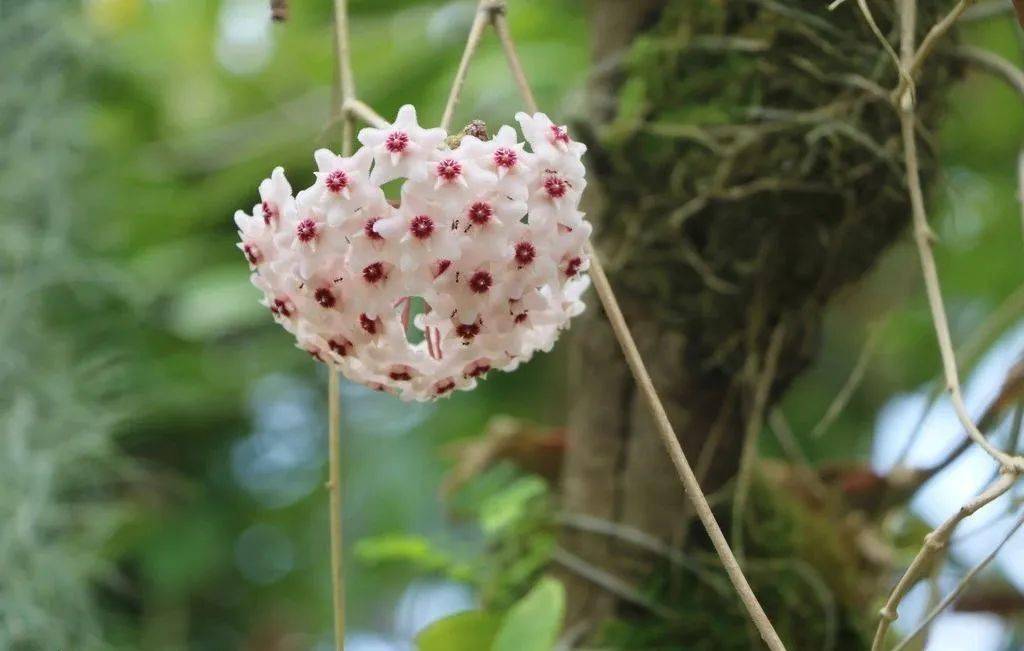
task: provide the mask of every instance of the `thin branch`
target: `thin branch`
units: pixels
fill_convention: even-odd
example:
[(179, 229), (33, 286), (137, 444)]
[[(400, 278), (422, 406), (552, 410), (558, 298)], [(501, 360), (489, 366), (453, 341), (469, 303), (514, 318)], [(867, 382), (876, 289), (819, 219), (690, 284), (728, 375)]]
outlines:
[(984, 0), (971, 7), (962, 15), (961, 20), (966, 22), (983, 20), (997, 17), (1001, 17), (1005, 14), (1011, 14), (1013, 10), (1011, 3), (1004, 0)]
[(845, 408), (861, 383), (880, 336), (884, 328), (884, 324), (876, 324), (869, 333), (852, 370), (846, 381), (831, 403), (822, 417), (811, 431), (811, 436), (815, 438), (821, 437), (832, 425)]
[(498, 36), (504, 52), (511, 72), (518, 89), (528, 109), (532, 112), (538, 112), (538, 105), (524, 71), (508, 27), (504, 2), (496, 2), (491, 17), (493, 26)]
[(765, 407), (774, 378), (784, 339), (785, 328), (781, 323), (774, 328), (764, 356), (763, 367), (753, 385), (751, 407), (747, 417), (745, 432), (732, 508), (732, 546), (741, 562), (744, 557), (743, 519), (746, 509), (756, 455), (758, 437), (763, 427)]
[[(664, 444), (684, 486), (686, 493), (703, 525), (727, 573), (756, 628), (771, 651), (784, 651), (785, 647), (753, 592), (729, 545), (697, 480), (659, 397), (622, 313), (617, 300), (592, 243), (588, 240), (585, 251), (590, 261), (590, 276), (617, 340), (622, 349), (628, 366), (649, 407), (658, 433)], [(492, 23), (499, 37), (511, 70), (527, 107), (532, 113), (538, 110), (536, 101), (522, 68), (514, 42), (508, 29), (504, 10), (496, 9), (492, 14)]]
[(358, 118), (370, 125), (379, 128), (383, 128), (388, 126), (389, 122), (365, 103), (355, 98), (348, 98), (343, 105), (343, 110), (346, 116)]
[(909, 56), (905, 54), (901, 57), (902, 64), (901, 79), (892, 96), (897, 102), (901, 102), (905, 92), (912, 84), (911, 78), (921, 67), (934, 48), (936, 43), (952, 28), (961, 16), (977, 0), (958, 0), (957, 4), (939, 21), (931, 28), (917, 49)]
[(480, 0), (474, 18), (458, 68), (450, 90), (449, 96), (443, 111), (440, 127), (446, 131), (450, 126), (456, 105), (460, 97), (467, 76), (470, 63), (475, 54), (484, 31), (488, 23), (490, 14), (493, 10), (493, 2), (489, 0)]
[(880, 619), (872, 646), (872, 651), (881, 651), (890, 625), (898, 618), (897, 608), (904, 596), (917, 582), (931, 564), (943, 551), (956, 527), (964, 520), (1005, 493), (1017, 481), (1017, 474), (1013, 472), (1005, 472), (972, 500), (959, 508), (957, 512), (924, 538), (924, 543), (906, 571), (893, 589), (880, 613)]
[[(956, 544), (986, 531), (992, 526), (1010, 516), (1019, 505), (1019, 500), (1011, 499), (1004, 512), (995, 516), (952, 538), (951, 544)], [(1024, 403), (1019, 403), (1011, 418), (1010, 427), (1010, 436), (1006, 448), (1010, 452), (1016, 453), (1020, 443), (1022, 422), (1024, 422)], [(999, 471), (997, 468), (993, 473), (990, 482), (998, 476)]]
[(953, 50), (953, 54), (985, 70), (1002, 78), (1024, 99), (1024, 72), (1010, 61), (992, 52), (973, 46), (956, 46)]
[[(1015, 401), (1019, 401), (1024, 389), (1024, 358), (1020, 358), (1008, 371), (1000, 387), (999, 391), (986, 408), (977, 422), (979, 429), (988, 430), (998, 424), (1007, 407)], [(951, 450), (939, 461), (927, 468), (915, 471), (916, 476), (914, 488), (922, 485), (943, 471), (971, 447), (972, 441), (968, 436), (961, 443)], [(1014, 447), (1009, 447), (1010, 454), (1015, 454)]]
[(585, 532), (598, 534), (614, 538), (632, 545), (650, 553), (663, 557), (670, 562), (692, 571), (697, 571), (698, 565), (679, 550), (665, 544), (658, 539), (635, 527), (580, 513), (562, 512), (554, 517), (557, 523), (570, 528)]
[(331, 560), (332, 594), (334, 606), (335, 643), (337, 651), (343, 651), (345, 632), (345, 606), (344, 579), (342, 559), (342, 547), (343, 533), (341, 516), (342, 510), (342, 499), (340, 469), (340, 427), (339, 376), (337, 371), (332, 368), (329, 373), (328, 389), (329, 421), (329, 479), (327, 486), (329, 493), (331, 537)]
[[(895, 64), (900, 77), (900, 81), (901, 85), (905, 84), (912, 87), (913, 83), (912, 78), (909, 71), (905, 70), (902, 62), (899, 56), (887, 38), (881, 31), (871, 12), (866, 0), (857, 0), (859, 9), (872, 32), (892, 59)], [(836, 7), (829, 6), (830, 10)]]
[(938, 604), (932, 609), (921, 623), (891, 651), (901, 651), (920, 634), (924, 632), (937, 616), (954, 603), (978, 573), (985, 569), (1017, 531), (1024, 525), (1024, 512), (1021, 515), (993, 550), (982, 560), (965, 574), (954, 589)]
[(622, 314), (616, 298), (591, 244), (587, 242), (588, 254), (591, 260), (590, 274), (596, 291), (603, 304), (613, 330), (625, 355), (627, 363), (652, 412), (657, 430), (684, 485), (687, 495), (706, 530), (732, 582), (766, 644), (773, 650), (781, 650), (785, 648), (756, 598), (717, 522), (684, 453)]
[[(348, 24), (348, 12), (347, 8), (348, 0), (335, 0), (335, 38), (336, 46), (338, 78), (341, 94), (341, 107), (343, 115), (345, 103), (356, 98), (354, 76), (351, 63), (350, 32)], [(350, 155), (354, 134), (354, 122), (350, 119), (344, 119), (342, 139), (343, 155)]]
[[(971, 368), (994, 338), (1005, 330), (1009, 324), (1015, 322), (1024, 306), (1024, 284), (1022, 284), (988, 315), (984, 322), (973, 330), (969, 339), (956, 349), (956, 355), (963, 363), (966, 368)], [(894, 467), (902, 466), (922, 433), (926, 420), (943, 392), (941, 385), (936, 381), (929, 393), (926, 403), (896, 461)]]
[[(343, 651), (345, 642), (345, 599), (343, 561), (342, 496), (340, 462), (340, 380), (338, 371), (332, 367), (329, 371), (328, 390), (328, 416), (329, 480), (327, 486), (329, 493), (331, 540), (330, 548), (331, 556), (332, 597), (334, 614), (335, 645), (336, 651)], [(345, 109), (348, 103), (355, 100), (355, 87), (352, 67), (348, 21), (347, 0), (334, 0), (335, 37), (338, 81), (341, 93), (341, 111), (343, 115), (342, 152), (346, 156), (352, 153), (354, 133), (354, 121), (351, 112)]]
[(1024, 309), (1024, 284), (1021, 284), (994, 310), (990, 314), (985, 321), (973, 330), (970, 337), (957, 352), (958, 356), (972, 364), (977, 360), (998, 335), (1005, 331), (1008, 326), (1016, 321)]
[[(739, 392), (740, 379), (737, 375), (731, 380), (723, 398), (718, 405), (718, 413), (711, 425), (698, 453), (694, 472), (699, 484), (704, 482), (706, 478), (719, 446), (726, 432), (733, 401)], [(681, 533), (677, 545), (681, 549), (686, 548), (693, 520), (696, 515), (691, 502), (683, 507), (687, 509), (681, 514), (678, 529)], [(713, 500), (709, 498), (713, 505)]]
[[(1006, 492), (1015, 482), (1022, 467), (1019, 459), (1006, 454), (992, 446), (979, 431), (968, 415), (962, 399), (957, 368), (935, 263), (931, 248), (933, 236), (927, 222), (919, 171), (914, 127), (915, 115), (913, 96), (905, 88), (898, 96), (900, 118), (908, 187), (911, 199), (915, 241), (918, 249), (934, 326), (939, 343), (947, 386), (957, 416), (974, 441), (1000, 463), (1001, 474), (981, 493), (925, 537), (923, 546), (893, 589), (880, 613), (880, 620), (873, 640), (872, 651), (881, 651), (891, 624), (898, 618), (897, 610), (901, 600), (945, 547), (959, 523)], [(916, 0), (899, 0), (901, 36), (901, 61), (907, 66), (921, 54), (924, 45), (915, 53)], [(944, 32), (937, 27), (929, 31), (929, 37)]]
[(567, 569), (624, 600), (646, 609), (664, 619), (675, 620), (681, 618), (679, 614), (643, 594), (636, 588), (625, 581), (571, 553), (559, 547), (554, 547), (551, 555), (553, 560)]
[[(738, 380), (734, 378), (730, 383), (725, 395), (718, 405), (718, 412), (701, 447), (696, 463), (695, 472), (699, 482), (705, 481), (719, 446), (728, 426), (729, 415), (732, 403), (735, 398), (735, 394), (739, 393)], [(691, 519), (692, 513), (686, 513), (684, 531), (689, 529), (688, 525)]]
[[(935, 261), (932, 250), (934, 235), (928, 224), (919, 170), (915, 132), (915, 112), (913, 98), (905, 91), (900, 99), (900, 117), (907, 181), (911, 201), (915, 243), (918, 249), (929, 305), (941, 355), (946, 385), (956, 414), (972, 439), (1004, 468), (1013, 469), (1018, 472), (1024, 469), (1020, 459), (1006, 454), (992, 445), (978, 429), (969, 415), (963, 400), (958, 371)], [(903, 61), (909, 62), (914, 55), (913, 50), (913, 15), (916, 10), (913, 0), (901, 0)], [(929, 34), (936, 33), (934, 28)]]
[(718, 276), (713, 269), (689, 243), (683, 242), (680, 246), (680, 253), (685, 261), (702, 279), (708, 288), (721, 294), (736, 294), (740, 291), (738, 286)]
[(819, 499), (823, 500), (827, 498), (829, 490), (811, 464), (809, 459), (801, 447), (787, 419), (781, 409), (775, 408), (768, 415), (769, 428), (782, 448), (784, 453), (791, 459), (798, 474), (811, 492)]
[[(1024, 72), (1008, 60), (992, 52), (972, 46), (960, 46), (953, 49), (953, 53), (958, 56), (1001, 78), (1024, 99)], [(1024, 148), (1022, 148), (1018, 157), (1018, 200), (1021, 206), (1021, 218), (1022, 234), (1024, 234)], [(1004, 7), (1008, 9), (1009, 5), (1003, 2)], [(981, 8), (980, 4), (977, 8)]]
[(626, 358), (627, 363), (652, 413), (657, 430), (677, 471), (695, 511), (707, 531), (728, 575), (766, 644), (774, 651), (781, 650), (785, 648), (752, 590), (722, 532), (691, 468), (644, 364), (607, 278), (592, 245), (588, 242), (587, 253), (591, 260), (590, 273), (596, 292), (601, 300), (613, 330)]
[(553, 651), (570, 651), (576, 648), (577, 643), (585, 637), (593, 627), (593, 622), (589, 619), (582, 619), (569, 627), (564, 632), (560, 637), (555, 646)]
[(728, 586), (721, 581), (721, 577), (707, 572), (701, 565), (679, 549), (665, 544), (655, 537), (634, 527), (583, 514), (563, 512), (556, 516), (556, 520), (559, 524), (575, 530), (607, 536), (626, 543), (665, 559), (670, 563), (693, 573), (697, 578), (723, 597), (727, 596)]

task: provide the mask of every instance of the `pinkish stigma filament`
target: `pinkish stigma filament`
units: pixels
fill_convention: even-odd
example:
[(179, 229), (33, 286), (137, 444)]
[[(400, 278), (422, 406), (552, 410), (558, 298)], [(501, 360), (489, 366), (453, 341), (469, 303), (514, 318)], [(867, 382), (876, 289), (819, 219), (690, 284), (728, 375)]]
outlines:
[(462, 165), (457, 161), (451, 158), (440, 161), (437, 165), (436, 170), (438, 177), (448, 182), (455, 180), (462, 172)]
[(409, 136), (404, 132), (400, 131), (396, 131), (388, 134), (385, 144), (385, 148), (391, 153), (401, 153), (405, 151), (409, 142)]
[(385, 270), (382, 262), (373, 262), (366, 266), (362, 271), (362, 275), (365, 281), (371, 284), (375, 284), (385, 278)]
[(434, 230), (434, 222), (428, 215), (418, 215), (411, 220), (409, 229), (413, 236), (419, 239), (425, 239), (430, 237)]
[(496, 166), (508, 169), (514, 167), (517, 162), (518, 156), (515, 150), (505, 147), (496, 149), (493, 155), (493, 160)]
[(323, 287), (317, 289), (314, 293), (314, 300), (322, 307), (328, 309), (334, 307), (336, 304), (336, 298), (329, 288)]
[(564, 197), (568, 189), (568, 183), (560, 177), (553, 175), (545, 177), (543, 184), (544, 189), (550, 198), (557, 199)]
[(328, 174), (325, 180), (326, 187), (333, 193), (339, 193), (349, 185), (349, 178), (345, 171), (341, 170), (334, 170)]
[(308, 243), (317, 237), (318, 231), (316, 223), (311, 219), (307, 218), (300, 221), (296, 227), (296, 235), (301, 242)]
[(478, 270), (469, 279), (469, 286), (472, 291), (479, 294), (485, 293), (490, 289), (493, 284), (493, 277), (489, 272), (482, 270)]
[(480, 201), (472, 204), (468, 211), (468, 217), (473, 224), (480, 225), (484, 225), (490, 220), (494, 213), (492, 206), (488, 202)]
[(532, 263), (536, 256), (536, 248), (531, 242), (521, 241), (515, 244), (515, 252), (514, 256), (517, 263), (520, 267), (526, 266)]

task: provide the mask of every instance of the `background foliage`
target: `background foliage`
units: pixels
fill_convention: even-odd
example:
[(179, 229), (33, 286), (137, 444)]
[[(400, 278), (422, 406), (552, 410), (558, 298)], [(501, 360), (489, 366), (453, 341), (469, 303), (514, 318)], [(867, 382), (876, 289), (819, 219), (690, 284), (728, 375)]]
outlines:
[[(256, 184), (277, 163), (296, 179), (310, 178), (314, 147), (337, 142), (337, 129), (328, 127), (334, 75), (330, 2), (294, 2), (288, 23), (271, 26), (263, 0), (38, 0), (0, 3), (0, 198), (0, 523), (0, 649), (327, 649), (330, 623), (325, 497), (323, 370), (297, 351), (258, 305), (235, 244), (231, 213), (254, 204)], [(509, 376), (491, 376), (479, 390), (430, 406), (403, 405), (347, 384), (343, 388), (350, 649), (407, 649), (427, 623), (482, 602), (493, 610), (470, 623), (479, 633), (517, 650), (506, 622), (533, 610), (556, 612), (559, 587), (538, 582), (555, 534), (544, 524), (556, 505), (544, 480), (502, 463), (475, 479), (447, 504), (438, 499), (446, 444), (480, 434), (491, 415), (505, 414), (553, 426), (563, 421), (562, 349)], [(987, 77), (970, 74), (955, 88), (951, 114), (938, 135), (942, 171), (931, 195), (943, 243), (937, 256), (958, 343), (982, 335), (969, 397), (979, 410), (1021, 348), (1021, 226), (1013, 171), (1024, 124), (1019, 99)], [(868, 461), (882, 467), (940, 368), (911, 247), (900, 243), (865, 283), (832, 308), (817, 364), (789, 393), (783, 409), (812, 463)], [(352, 7), (359, 95), (387, 116), (407, 101), (417, 105), (425, 121), (437, 121), (473, 13), (473, 2), (355, 2)], [(588, 46), (583, 4), (519, 0), (509, 16), (542, 106), (566, 119), (583, 114)], [(458, 120), (509, 121), (519, 104), (495, 42), (488, 42), (475, 62)], [(808, 435), (854, 365), (869, 327), (884, 327), (861, 389), (825, 436)], [(966, 36), (1020, 63), (1019, 33), (1008, 18), (971, 25)], [(957, 429), (940, 409), (923, 452), (937, 455)], [(914, 517), (890, 523), (893, 540), (916, 546)], [(996, 644), (1014, 644), (1003, 620), (970, 623), (977, 636), (997, 626)], [(955, 490), (915, 505), (926, 522)], [(773, 438), (764, 438), (764, 455), (783, 456)], [(1001, 321), (990, 317), (1016, 291)]]

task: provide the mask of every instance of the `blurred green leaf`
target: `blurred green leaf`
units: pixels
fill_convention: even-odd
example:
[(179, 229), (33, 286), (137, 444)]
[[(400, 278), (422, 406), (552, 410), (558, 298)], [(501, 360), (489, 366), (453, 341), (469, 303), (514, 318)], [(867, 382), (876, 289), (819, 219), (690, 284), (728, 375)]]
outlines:
[(143, 547), (142, 566), (154, 589), (164, 598), (184, 598), (193, 588), (197, 577), (204, 577), (212, 581), (228, 564), (227, 554), (230, 547), (230, 537), (214, 513), (184, 514), (180, 519), (165, 520), (159, 525), (152, 525), (151, 534)]
[(561, 628), (565, 605), (565, 590), (561, 583), (554, 579), (545, 577), (531, 591), (511, 608), (504, 618), (493, 644), (492, 651), (551, 651), (556, 643), (558, 634)]
[(443, 570), (451, 564), (451, 558), (438, 550), (425, 538), (419, 536), (396, 534), (388, 534), (360, 540), (355, 549), (356, 557), (362, 562), (372, 565), (391, 563), (409, 563), (419, 570), (427, 572)]
[(418, 651), (479, 651), (490, 648), (502, 620), (498, 615), (482, 611), (467, 611), (444, 618), (432, 624), (421, 632), (416, 639)]
[(225, 334), (243, 326), (257, 324), (265, 315), (257, 300), (258, 296), (244, 279), (244, 270), (234, 264), (219, 266), (197, 276), (183, 287), (174, 304), (170, 318), (170, 326), (173, 332), (187, 339), (204, 339)]
[(484, 533), (490, 536), (496, 535), (523, 518), (526, 513), (529, 503), (536, 498), (546, 494), (547, 488), (543, 480), (535, 476), (527, 476), (517, 480), (504, 491), (491, 496), (481, 504), (480, 523)]

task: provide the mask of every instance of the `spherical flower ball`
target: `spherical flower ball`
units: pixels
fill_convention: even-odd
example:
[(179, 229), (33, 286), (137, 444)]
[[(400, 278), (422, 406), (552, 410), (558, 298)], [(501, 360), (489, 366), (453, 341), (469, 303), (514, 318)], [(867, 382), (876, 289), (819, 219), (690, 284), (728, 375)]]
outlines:
[[(447, 146), (445, 131), (419, 127), (414, 107), (406, 104), (388, 127), (363, 129), (357, 136), (362, 146), (348, 158), (322, 148), (313, 154), (318, 168), (313, 185), (294, 195), (281, 167), (259, 185), (260, 200), (251, 213), (236, 212), (241, 249), (252, 270), (252, 279), (274, 319), (296, 338), (299, 347), (352, 380), (408, 400), (429, 400), (472, 387), (492, 369), (513, 370), (537, 351), (549, 351), (572, 317), (583, 311), (582, 294), (588, 286), (586, 245), (592, 228), (577, 207), (586, 184), (582, 156), (586, 148), (543, 114), (516, 114), (529, 150), (511, 126), (502, 126), (492, 140), (465, 135), (454, 148)], [(388, 200), (381, 185), (400, 180), (399, 201)]]

